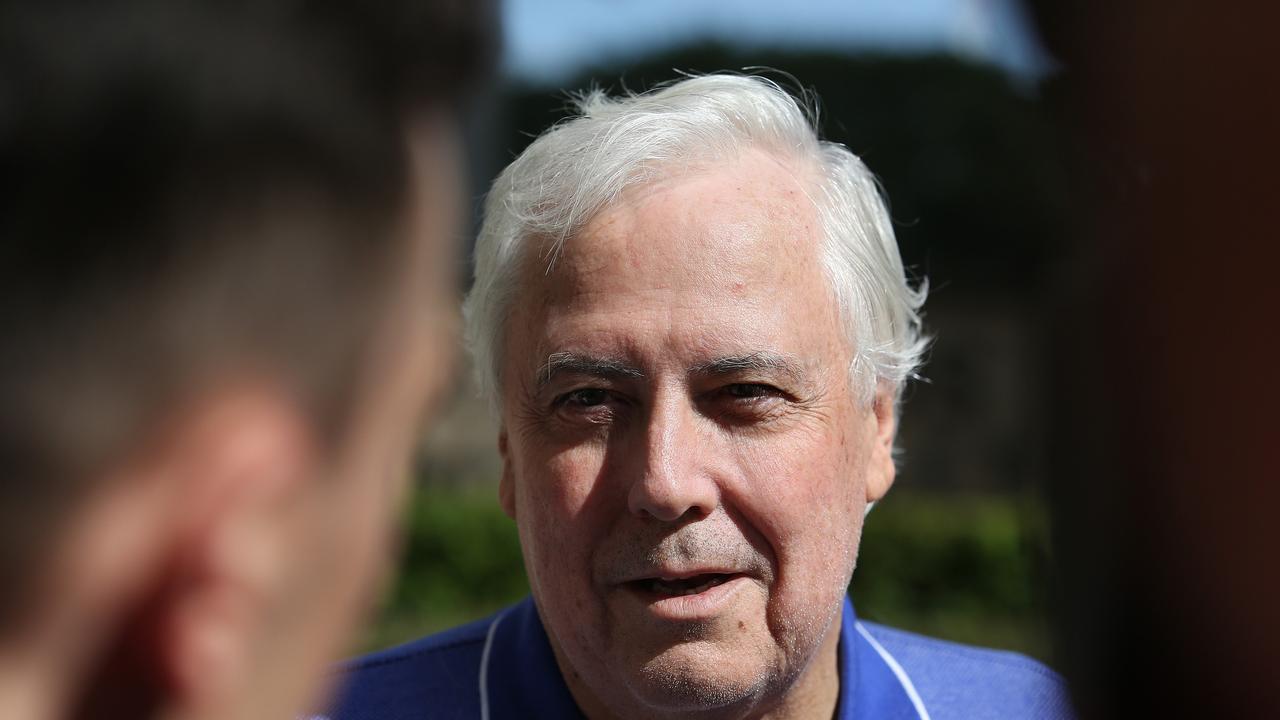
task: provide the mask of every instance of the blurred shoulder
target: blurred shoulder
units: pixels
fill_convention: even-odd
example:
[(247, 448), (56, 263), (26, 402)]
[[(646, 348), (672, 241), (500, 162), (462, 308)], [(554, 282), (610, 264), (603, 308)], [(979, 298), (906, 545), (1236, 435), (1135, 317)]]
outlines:
[(1020, 719), (1069, 720), (1074, 717), (1065, 684), (1060, 676), (1042, 663), (1017, 653), (969, 646), (928, 637), (862, 620), (858, 627), (892, 666), (895, 662), (914, 688), (932, 720), (964, 719), (969, 720), (1015, 720)]
[(352, 660), (339, 667), (339, 689), (332, 711), (326, 716), (334, 720), (417, 720), (421, 718), (470, 718), (479, 716), (479, 670), (489, 631), (495, 618), (491, 617)]

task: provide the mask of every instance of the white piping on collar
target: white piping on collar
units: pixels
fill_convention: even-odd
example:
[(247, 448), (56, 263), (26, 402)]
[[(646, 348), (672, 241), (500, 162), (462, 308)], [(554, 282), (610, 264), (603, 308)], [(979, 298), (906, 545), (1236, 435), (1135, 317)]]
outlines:
[(887, 664), (907, 694), (913, 705), (920, 720), (931, 720), (930, 716), (913, 683), (903, 668), (889, 652), (878, 642), (872, 636), (860, 621), (855, 623), (855, 628)]
[(490, 720), (490, 715), (487, 676), (492, 646), (497, 628), (499, 624), (505, 616), (505, 612), (498, 615), (491, 624), (488, 630), (480, 664), (479, 675), (479, 685), (481, 720)]

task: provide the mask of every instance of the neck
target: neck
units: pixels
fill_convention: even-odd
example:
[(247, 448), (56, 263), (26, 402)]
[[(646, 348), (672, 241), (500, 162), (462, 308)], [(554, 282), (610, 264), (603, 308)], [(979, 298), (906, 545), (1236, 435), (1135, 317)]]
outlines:
[(33, 720), (48, 720), (65, 717), (69, 710), (66, 704), (71, 689), (67, 680), (68, 674), (54, 658), (37, 653), (21, 652), (6, 649), (0, 652), (0, 718), (27, 718)]

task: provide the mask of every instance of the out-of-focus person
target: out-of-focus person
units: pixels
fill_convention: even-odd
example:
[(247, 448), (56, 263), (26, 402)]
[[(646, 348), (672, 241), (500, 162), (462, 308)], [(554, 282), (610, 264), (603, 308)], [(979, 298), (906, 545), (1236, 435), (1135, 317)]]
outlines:
[(456, 125), (463, 100), (492, 63), (492, 7), (464, 2), (379, 3), (53, 2), (0, 5), (0, 603), (0, 718), (291, 718), (316, 705), (325, 667), (340, 654), (379, 585), (417, 423), (447, 378), (455, 327), (455, 242), (461, 216), (461, 149)]

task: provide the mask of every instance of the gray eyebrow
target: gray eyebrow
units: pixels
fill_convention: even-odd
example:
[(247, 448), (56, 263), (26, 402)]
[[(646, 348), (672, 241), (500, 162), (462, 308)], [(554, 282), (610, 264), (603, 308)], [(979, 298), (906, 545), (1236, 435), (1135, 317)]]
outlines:
[(611, 379), (639, 379), (645, 377), (641, 370), (619, 359), (598, 357), (568, 352), (557, 352), (549, 355), (547, 361), (538, 371), (538, 391), (542, 390), (558, 376), (564, 374), (578, 374)]
[(779, 371), (794, 379), (802, 379), (804, 375), (801, 367), (794, 359), (772, 352), (762, 351), (745, 354), (720, 357), (697, 365), (691, 368), (692, 373), (702, 375), (725, 375), (745, 371)]

